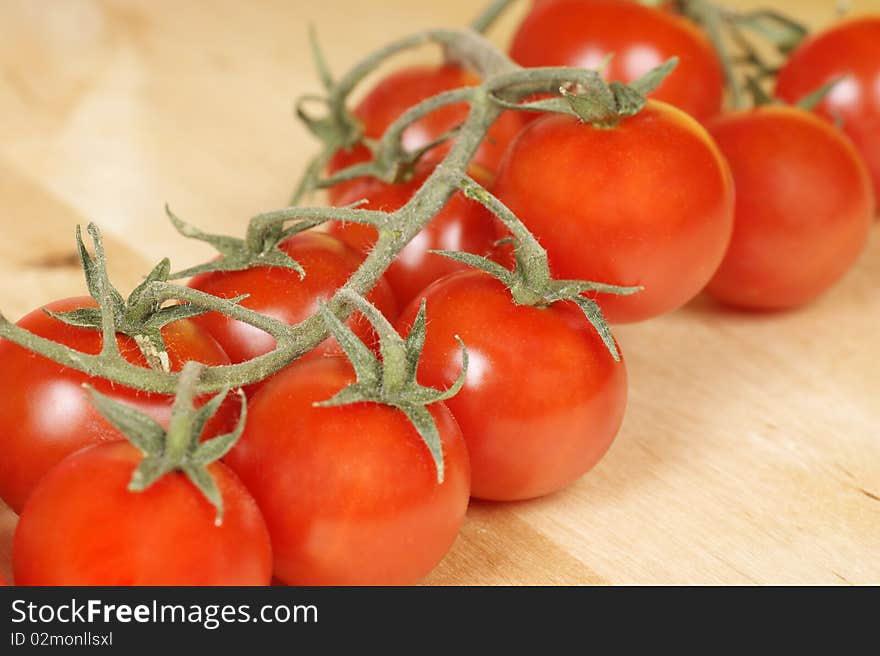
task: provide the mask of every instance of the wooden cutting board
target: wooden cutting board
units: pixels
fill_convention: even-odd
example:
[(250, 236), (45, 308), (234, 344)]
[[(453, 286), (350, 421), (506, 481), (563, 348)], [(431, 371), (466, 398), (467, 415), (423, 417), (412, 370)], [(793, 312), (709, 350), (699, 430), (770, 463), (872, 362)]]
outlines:
[[(880, 289), (880, 231), (875, 229), (868, 251), (840, 286), (811, 306), (793, 313), (756, 315), (730, 312), (701, 299), (669, 317), (616, 330), (628, 363), (631, 384), (628, 414), (615, 446), (597, 468), (571, 488), (541, 500), (511, 504), (474, 503), (456, 547), (426, 581), (433, 584), (690, 583), (880, 583)], [(167, 253), (180, 266), (205, 258), (207, 251), (177, 238), (163, 219), (162, 205), (168, 200), (179, 214), (215, 231), (239, 231), (253, 213), (281, 206), (314, 145), (289, 115), (293, 97), (316, 88), (303, 38), (308, 22), (318, 25), (331, 64), (338, 72), (391, 37), (433, 25), (461, 25), (474, 13), (472, 1), (429, 3), (395, 0), (356, 2), (349, 0), (176, 3), (141, 0), (69, 0), (63, 4), (8, 0), (0, 8), (0, 275), (0, 308), (12, 319), (51, 299), (84, 291), (73, 251), (73, 226), (94, 219), (107, 231), (112, 275), (121, 287), (131, 287), (153, 262)], [(786, 8), (816, 26), (833, 18), (833, 2), (780, 2), (731, 4)], [(0, 572), (7, 576), (15, 515), (3, 508), (0, 512)], [(852, 2), (854, 11), (880, 10), (880, 0)], [(517, 16), (513, 15), (494, 33), (500, 44)]]

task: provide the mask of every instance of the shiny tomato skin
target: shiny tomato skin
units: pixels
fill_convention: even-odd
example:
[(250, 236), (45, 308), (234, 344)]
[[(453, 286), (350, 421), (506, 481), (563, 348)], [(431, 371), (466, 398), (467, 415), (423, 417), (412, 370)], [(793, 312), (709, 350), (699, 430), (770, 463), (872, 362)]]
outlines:
[[(188, 283), (191, 287), (222, 298), (232, 298), (247, 294), (247, 298), (241, 301), (242, 306), (293, 325), (318, 312), (318, 300), (328, 300), (349, 278), (361, 263), (361, 256), (341, 241), (327, 234), (310, 231), (298, 234), (282, 242), (281, 249), (302, 265), (307, 274), (302, 280), (294, 270), (275, 267), (257, 267), (237, 272), (213, 272), (197, 275)], [(244, 362), (269, 352), (275, 347), (275, 340), (268, 334), (246, 324), (217, 313), (208, 313), (193, 319), (205, 330), (216, 338), (234, 363)], [(367, 297), (392, 321), (398, 314), (393, 294), (383, 278)], [(347, 323), (360, 338), (370, 345), (376, 342), (375, 334), (367, 319), (356, 313)], [(316, 357), (329, 353), (340, 353), (340, 348), (334, 339), (328, 339), (305, 357)]]
[[(450, 250), (485, 255), (491, 251), (496, 240), (495, 220), (491, 213), (476, 201), (468, 200), (461, 194), (455, 194), (443, 209), (400, 253), (385, 273), (385, 277), (394, 292), (398, 307), (404, 307), (432, 282), (447, 274), (468, 268), (463, 264), (428, 251), (433, 250)], [(337, 201), (339, 205), (345, 205), (360, 199), (369, 200), (364, 208), (388, 211), (395, 211), (404, 205), (425, 181), (431, 170), (423, 170), (407, 183), (391, 184), (373, 179), (361, 179), (345, 191)], [(349, 223), (332, 223), (328, 231), (361, 253), (368, 253), (374, 245), (377, 235), (375, 228), (369, 225)]]
[(794, 51), (779, 73), (776, 92), (780, 98), (790, 103), (795, 103), (832, 80), (845, 76), (816, 109), (819, 114), (831, 120), (841, 119), (843, 131), (850, 137), (867, 164), (871, 173), (876, 197), (880, 197), (880, 15), (869, 15), (845, 21), (809, 38)]
[[(135, 406), (164, 425), (168, 425), (173, 397), (141, 392), (67, 368), (7, 341), (0, 340), (0, 496), (15, 512), (20, 512), (30, 492), (48, 470), (70, 453), (96, 443), (122, 439), (122, 435), (102, 417), (92, 405), (82, 385), (88, 383), (101, 392), (119, 401)], [(173, 371), (180, 370), (187, 360), (195, 360), (210, 365), (230, 364), (229, 359), (218, 343), (191, 320), (171, 323), (162, 330)], [(17, 324), (40, 336), (88, 354), (99, 354), (103, 341), (101, 331), (70, 326), (47, 315), (40, 309), (25, 316)], [(238, 417), (238, 401), (230, 397), (206, 427), (206, 436), (231, 429)], [(116, 337), (122, 354), (130, 362), (146, 367), (146, 362), (133, 339), (120, 335)], [(57, 313), (97, 305), (89, 296), (52, 302), (44, 307)]]
[(651, 100), (639, 114), (610, 129), (598, 129), (565, 115), (546, 116), (532, 123), (513, 142), (503, 162), (493, 190), (515, 212), (548, 251), (551, 268), (557, 278), (585, 280), (645, 288), (632, 296), (599, 295), (598, 300), (607, 319), (614, 323), (641, 321), (675, 309), (693, 298), (714, 274), (728, 245), (732, 229), (734, 193), (729, 168), (711, 138), (695, 120), (671, 106)]
[[(422, 101), (443, 92), (479, 84), (479, 77), (456, 65), (448, 64), (440, 66), (419, 65), (403, 68), (385, 77), (368, 93), (354, 110), (354, 115), (363, 123), (364, 137), (379, 140), (390, 125), (408, 109)], [(459, 103), (440, 108), (410, 125), (402, 135), (405, 150), (414, 151), (430, 143), (466, 121), (469, 110), (467, 104)], [(496, 170), (506, 147), (522, 126), (524, 120), (518, 112), (506, 112), (494, 123), (473, 159), (474, 164), (488, 171)], [(369, 150), (362, 145), (337, 152), (327, 168), (331, 174), (341, 169), (370, 159)], [(332, 203), (339, 204), (339, 196), (347, 188), (348, 182), (327, 190)], [(450, 147), (449, 142), (432, 151), (432, 155), (442, 156)]]
[(215, 526), (216, 510), (181, 472), (166, 475), (143, 492), (129, 492), (127, 486), (143, 455), (126, 441), (89, 447), (63, 460), (45, 476), (26, 503), (14, 536), (13, 555), (16, 582), (20, 585), (139, 585), (268, 585), (271, 578), (271, 549), (267, 529), (254, 500), (233, 472), (220, 462), (208, 466), (225, 502), (222, 526)]
[[(421, 384), (447, 389), (457, 377), (461, 366), (461, 350), (455, 336), (459, 335), (469, 351), (469, 366), (465, 385), (457, 395), (446, 402), (460, 426), (470, 453), (473, 497), (504, 501), (534, 498), (562, 489), (592, 468), (608, 450), (622, 422), (628, 392), (625, 362), (615, 361), (579, 308), (570, 302), (557, 303), (548, 308), (515, 305), (507, 288), (487, 274), (474, 270), (451, 275), (436, 282), (425, 291), (427, 306), (427, 336), (417, 375)], [(415, 302), (404, 311), (398, 327), (405, 332), (414, 320), (419, 307)]]
[(620, 0), (556, 0), (538, 3), (516, 31), (510, 50), (511, 58), (525, 67), (554, 66), (569, 66), (596, 69), (606, 55), (614, 54), (604, 75), (610, 80), (632, 82), (673, 56), (680, 57), (679, 65), (650, 96), (674, 105), (702, 121), (720, 112), (724, 94), (724, 77), (720, 61), (707, 37), (691, 21), (667, 12)]
[(806, 303), (833, 285), (853, 264), (867, 243), (874, 205), (870, 179), (866, 167), (849, 140), (828, 123), (803, 110), (784, 106), (770, 106), (751, 111), (731, 113), (714, 119), (708, 126), (732, 167), (737, 196), (733, 239), (724, 260), (706, 290), (710, 295), (730, 305), (753, 309), (785, 309)]
[(449, 411), (441, 402), (428, 407), (439, 429), (445, 455), (445, 480), (438, 485), (433, 459), (415, 429), (399, 410), (370, 402), (330, 408), (314, 407), (313, 403), (328, 399), (355, 378), (345, 358), (329, 358), (296, 363), (271, 380), (253, 399), (245, 432), (226, 460), (252, 492), (265, 517), (272, 540), (276, 578), (292, 585), (395, 585), (416, 583), (440, 561), (455, 540), (468, 503), (470, 474), (466, 449), (460, 431)]

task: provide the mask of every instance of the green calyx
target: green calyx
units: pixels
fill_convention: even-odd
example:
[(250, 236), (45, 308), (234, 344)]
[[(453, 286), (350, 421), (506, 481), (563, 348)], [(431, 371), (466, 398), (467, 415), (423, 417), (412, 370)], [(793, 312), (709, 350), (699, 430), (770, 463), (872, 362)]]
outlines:
[[(316, 30), (310, 24), (309, 29), (309, 39), (313, 57), (319, 78), (328, 96), (308, 95), (300, 96), (295, 105), (295, 114), (306, 128), (323, 146), (319, 154), (312, 159), (291, 198), (290, 204), (295, 205), (309, 192), (318, 188), (322, 173), (334, 154), (341, 149), (349, 149), (363, 142), (363, 125), (346, 107), (343, 101), (334, 97), (332, 93), (335, 83), (318, 40)], [(307, 108), (312, 105), (321, 105), (324, 111), (319, 115), (315, 115)]]
[[(325, 150), (308, 169), (307, 180), (299, 186), (293, 198), (294, 204), (304, 194), (312, 190), (327, 188), (361, 177), (370, 177), (390, 183), (407, 182), (414, 174), (418, 164), (425, 155), (457, 135), (460, 125), (417, 149), (409, 150), (403, 146), (403, 135), (407, 127), (443, 106), (466, 101), (474, 94), (472, 88), (465, 87), (441, 93), (411, 107), (392, 123), (378, 141), (359, 136), (355, 142), (340, 145), (337, 140), (324, 141)], [(370, 150), (370, 160), (342, 169), (327, 178), (321, 179), (321, 171), (326, 165), (331, 155), (341, 148), (349, 148), (359, 144)]]
[(546, 251), (515, 214), (487, 190), (471, 179), (463, 175), (458, 181), (458, 186), (465, 196), (482, 204), (503, 222), (512, 232), (516, 267), (512, 271), (487, 258), (469, 253), (450, 251), (431, 251), (437, 254), (462, 262), (485, 272), (507, 285), (515, 304), (547, 308), (555, 303), (566, 301), (576, 304), (597, 332), (615, 360), (620, 360), (620, 355), (610, 329), (597, 302), (584, 294), (601, 294), (629, 295), (640, 291), (642, 287), (625, 287), (589, 281), (569, 280), (557, 280), (552, 278)]
[[(326, 96), (307, 95), (300, 98), (296, 106), (296, 113), (301, 122), (322, 144), (322, 150), (310, 163), (292, 196), (290, 203), (295, 206), (308, 192), (326, 188), (361, 177), (371, 177), (390, 183), (406, 182), (412, 177), (420, 160), (429, 152), (456, 136), (460, 126), (453, 129), (415, 150), (407, 150), (403, 144), (403, 134), (410, 125), (440, 108), (455, 103), (467, 102), (473, 98), (474, 88), (454, 89), (434, 96), (408, 109), (386, 129), (380, 140), (366, 138), (361, 121), (347, 109), (345, 102), (351, 89), (337, 83), (330, 72), (313, 30), (309, 30), (315, 62)], [(333, 155), (341, 150), (349, 150), (357, 146), (363, 146), (371, 153), (368, 161), (355, 164), (339, 171), (327, 178), (322, 178), (323, 172)], [(311, 115), (306, 108), (308, 104), (324, 106), (324, 112), (319, 116)]]
[[(608, 55), (597, 70), (548, 67), (522, 69), (500, 78), (493, 87), (491, 98), (495, 104), (505, 109), (541, 113), (559, 113), (575, 116), (597, 128), (613, 128), (626, 118), (636, 115), (645, 107), (648, 95), (657, 88), (678, 64), (679, 58), (673, 57), (632, 83), (626, 84), (616, 81), (607, 82), (602, 75), (611, 59)], [(554, 94), (553, 97), (526, 101), (522, 99), (537, 92), (544, 94)]]
[(220, 392), (197, 410), (194, 406), (195, 389), (205, 366), (195, 362), (187, 362), (181, 374), (168, 431), (150, 417), (131, 407), (115, 401), (86, 385), (95, 408), (136, 447), (146, 456), (133, 473), (128, 489), (133, 492), (143, 492), (163, 476), (171, 472), (180, 471), (193, 483), (216, 509), (215, 524), (221, 525), (223, 516), (223, 499), (215, 481), (207, 469), (208, 465), (224, 457), (240, 437), (245, 427), (247, 410), (245, 394), (239, 389), (241, 411), (236, 428), (231, 432), (204, 441), (200, 439), (207, 423), (216, 413), (229, 391)]
[(167, 258), (162, 260), (130, 294), (127, 300), (111, 285), (107, 274), (106, 257), (100, 232), (95, 224), (89, 224), (87, 229), (93, 241), (95, 253), (94, 258), (86, 249), (79, 226), (76, 231), (77, 245), (89, 293), (98, 304), (99, 308), (82, 308), (60, 313), (44, 310), (50, 316), (69, 325), (90, 329), (101, 330), (108, 326), (112, 326), (112, 334), (118, 333), (131, 337), (135, 341), (151, 368), (166, 372), (170, 371), (170, 361), (161, 331), (168, 324), (202, 314), (206, 311), (193, 305), (179, 304), (163, 307), (161, 301), (153, 293), (153, 283), (167, 281), (171, 266)]
[(168, 279), (178, 279), (209, 272), (246, 270), (255, 267), (278, 267), (294, 270), (302, 280), (307, 275), (302, 266), (283, 251), (280, 246), (285, 240), (328, 221), (339, 221), (379, 226), (388, 223), (388, 215), (383, 212), (359, 209), (364, 200), (345, 207), (315, 207), (309, 208), (289, 207), (263, 213), (251, 218), (244, 239), (206, 233), (180, 219), (166, 207), (166, 211), (173, 225), (183, 236), (208, 243), (221, 255), (211, 261), (169, 274)]
[[(333, 93), (336, 84), (317, 37), (317, 33), (314, 26), (309, 25), (309, 38), (313, 59), (326, 96), (310, 94), (299, 97), (295, 105), (295, 115), (306, 128), (322, 145), (321, 151), (310, 162), (291, 198), (290, 205), (296, 205), (307, 194), (323, 186), (321, 180), (324, 169), (337, 151), (351, 149), (360, 144), (367, 146), (372, 152), (374, 147), (371, 141), (364, 138), (363, 126), (359, 119), (351, 113), (345, 105), (344, 98)], [(318, 105), (322, 108), (321, 114), (313, 114), (308, 107)]]
[(597, 76), (594, 82), (587, 85), (575, 84), (561, 87), (560, 92), (573, 112), (585, 122), (599, 128), (607, 128), (614, 127), (624, 119), (638, 114), (647, 103), (647, 96), (660, 85), (678, 64), (678, 57), (673, 57), (630, 84), (614, 81), (608, 82)]
[(169, 275), (169, 279), (180, 279), (203, 273), (221, 271), (241, 271), (257, 266), (279, 267), (289, 269), (298, 273), (301, 279), (306, 275), (302, 266), (279, 248), (279, 244), (289, 237), (314, 225), (301, 222), (288, 229), (278, 222), (266, 223), (252, 221), (245, 239), (228, 236), (206, 233), (179, 218), (166, 205), (166, 212), (173, 225), (182, 236), (207, 243), (217, 250), (221, 256), (213, 260)]
[[(335, 81), (320, 45), (314, 26), (310, 25), (308, 33), (313, 59), (319, 78), (328, 97), (310, 95), (302, 96), (296, 103), (295, 111), (298, 117), (312, 134), (326, 146), (327, 150), (334, 151), (340, 148), (349, 148), (360, 142), (363, 136), (363, 130), (360, 121), (348, 111), (344, 104), (331, 97), (335, 85)], [(327, 111), (322, 117), (313, 117), (306, 109), (306, 104), (317, 103), (324, 105)]]
[(407, 338), (401, 337), (380, 311), (359, 295), (346, 290), (341, 293), (342, 299), (364, 315), (374, 327), (379, 337), (381, 360), (323, 303), (320, 307), (320, 313), (330, 333), (342, 347), (355, 370), (356, 382), (344, 388), (330, 399), (314, 404), (322, 408), (364, 402), (372, 402), (391, 406), (403, 412), (412, 423), (431, 453), (436, 468), (438, 484), (444, 481), (444, 460), (441, 441), (436, 423), (426, 406), (453, 397), (464, 384), (468, 363), (466, 346), (459, 340), (462, 350), (462, 370), (454, 384), (446, 391), (421, 386), (415, 378), (426, 334), (426, 313), (424, 300)]

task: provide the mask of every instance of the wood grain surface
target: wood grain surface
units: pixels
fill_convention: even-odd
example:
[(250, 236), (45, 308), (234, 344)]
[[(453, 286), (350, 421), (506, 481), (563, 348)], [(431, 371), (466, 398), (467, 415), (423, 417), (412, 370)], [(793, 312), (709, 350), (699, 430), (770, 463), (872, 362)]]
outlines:
[[(660, 320), (616, 330), (629, 366), (631, 387), (627, 418), (613, 449), (594, 471), (565, 491), (537, 501), (511, 504), (474, 503), (455, 549), (426, 580), (431, 584), (880, 583), (880, 230), (875, 228), (869, 249), (843, 283), (813, 305), (792, 313), (755, 315), (722, 310), (703, 298)], [(179, 267), (204, 259), (207, 251), (176, 237), (162, 216), (166, 200), (180, 215), (214, 231), (240, 231), (253, 213), (282, 206), (314, 145), (290, 114), (293, 98), (317, 88), (303, 35), (309, 22), (317, 25), (331, 64), (338, 72), (390, 38), (430, 26), (466, 24), (481, 3), (469, 1), (353, 0), (170, 1), (164, 0), (1, 0), (0, 21), (0, 309), (14, 319), (45, 302), (84, 291), (73, 243), (74, 225), (94, 219), (107, 231), (112, 276), (121, 288), (131, 288), (157, 259), (168, 254)], [(835, 2), (731, 2), (739, 6), (770, 5), (793, 12), (814, 27), (833, 21)], [(0, 508), (0, 572), (7, 576), (15, 515)], [(528, 3), (522, 2), (492, 35), (501, 44)], [(853, 12), (880, 11), (880, 0), (851, 2)]]

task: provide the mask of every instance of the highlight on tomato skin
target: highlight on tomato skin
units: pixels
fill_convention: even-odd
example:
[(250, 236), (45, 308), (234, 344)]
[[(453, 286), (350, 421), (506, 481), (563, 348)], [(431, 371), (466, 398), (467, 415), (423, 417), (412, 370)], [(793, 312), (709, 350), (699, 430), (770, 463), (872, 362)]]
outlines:
[(355, 380), (353, 369), (345, 358), (329, 357), (295, 363), (278, 374), (253, 397), (245, 433), (225, 460), (249, 487), (267, 522), (273, 545), (275, 577), (291, 585), (412, 585), (422, 579), (448, 552), (462, 525), (470, 494), (470, 471), (466, 447), (455, 419), (442, 402), (428, 406), (439, 430), (444, 456), (445, 479), (438, 485), (436, 468), (427, 447), (411, 422), (399, 409), (373, 402), (331, 407), (315, 407), (314, 403), (327, 400)]
[[(0, 340), (0, 361), (2, 368), (0, 379), (0, 433), (2, 440), (0, 451), (0, 496), (15, 512), (20, 512), (33, 488), (47, 471), (69, 454), (92, 444), (123, 439), (122, 434), (105, 420), (90, 403), (82, 385), (87, 382), (104, 394), (138, 408), (165, 426), (169, 423), (173, 397), (143, 392), (95, 378), (56, 363), (6, 340)], [(37, 335), (63, 344), (78, 351), (94, 355), (101, 351), (103, 339), (102, 331), (68, 325), (46, 314), (44, 309), (59, 313), (97, 305), (91, 297), (74, 297), (53, 302), (23, 317), (17, 324)], [(187, 360), (195, 360), (208, 365), (226, 365), (231, 361), (215, 339), (191, 319), (173, 322), (162, 329), (172, 371), (178, 371)], [(239, 405), (237, 399), (229, 397), (206, 427), (206, 437), (226, 432), (236, 424)], [(128, 361), (146, 368), (147, 362), (133, 339), (123, 335), (116, 335), (121, 354)], [(199, 406), (207, 401), (206, 397), (198, 400)]]
[[(516, 305), (504, 284), (484, 272), (471, 270), (446, 276), (425, 290), (428, 321), (425, 345), (417, 376), (422, 384), (442, 389), (450, 386), (461, 370), (461, 353), (456, 335), (468, 346), (469, 365), (463, 389), (446, 402), (461, 427), (471, 460), (473, 496), (486, 500), (507, 501), (535, 498), (563, 489), (591, 469), (607, 451), (621, 426), (627, 398), (627, 376), (624, 361), (616, 362), (580, 309), (571, 302), (558, 302), (547, 308)], [(416, 317), (419, 302), (413, 302), (402, 314), (398, 329), (405, 334)]]
[(825, 85), (835, 80), (840, 80), (816, 109), (817, 113), (836, 123), (841, 123), (842, 130), (850, 137), (867, 164), (873, 180), (875, 198), (880, 199), (880, 15), (875, 14), (845, 20), (808, 38), (790, 56), (779, 72), (776, 90), (778, 97), (793, 104)]
[(665, 103), (649, 100), (643, 111), (610, 129), (598, 129), (567, 115), (544, 116), (526, 127), (510, 145), (492, 191), (520, 218), (547, 251), (552, 272), (556, 278), (594, 281), (629, 287), (643, 287), (641, 292), (627, 296), (600, 294), (596, 297), (609, 323), (638, 322), (675, 310), (695, 297), (710, 280), (721, 261), (729, 243), (733, 226), (734, 187), (728, 166), (713, 140), (701, 125), (685, 113)]
[[(275, 267), (256, 267), (243, 271), (202, 273), (196, 276), (189, 283), (190, 287), (223, 298), (233, 298), (247, 294), (239, 305), (294, 325), (317, 312), (319, 301), (326, 301), (344, 284), (360, 265), (362, 257), (343, 242), (330, 235), (314, 231), (296, 234), (280, 244), (280, 248), (305, 268), (306, 275), (302, 280), (296, 271)], [(234, 363), (244, 362), (269, 352), (275, 348), (275, 340), (269, 334), (249, 325), (212, 311), (192, 319), (220, 343)], [(397, 305), (392, 291), (383, 276), (367, 297), (390, 321), (397, 317)], [(347, 323), (367, 345), (375, 346), (377, 338), (372, 327), (359, 313), (354, 313)], [(331, 337), (303, 357), (320, 357), (324, 355), (341, 353), (339, 346)], [(261, 382), (247, 387), (248, 394), (255, 391)]]
[(607, 55), (613, 55), (604, 74), (607, 79), (630, 83), (674, 56), (680, 57), (678, 66), (650, 97), (676, 106), (703, 122), (721, 111), (724, 94), (724, 77), (721, 63), (710, 41), (697, 26), (685, 18), (632, 2), (617, 0), (547, 0), (536, 5), (519, 27), (510, 46), (510, 56), (519, 64), (527, 67), (550, 66), (568, 66), (597, 69)]
[[(480, 80), (476, 75), (453, 63), (439, 66), (417, 65), (402, 68), (390, 74), (373, 87), (352, 112), (362, 123), (365, 138), (380, 139), (388, 127), (408, 109), (422, 101), (443, 92), (479, 84)], [(415, 151), (431, 143), (463, 123), (467, 117), (469, 109), (464, 102), (440, 108), (410, 125), (403, 133), (403, 147), (409, 151)], [(488, 132), (472, 161), (477, 166), (489, 172), (496, 170), (506, 147), (525, 122), (521, 113), (509, 111), (501, 115)], [(358, 145), (346, 150), (337, 151), (328, 166), (328, 174), (370, 159), (370, 152), (364, 145)], [(346, 182), (329, 189), (328, 195), (332, 204), (340, 205), (340, 197), (352, 183)], [(435, 163), (450, 149), (450, 141), (430, 151)]]
[(733, 239), (722, 263), (705, 291), (723, 303), (747, 309), (777, 310), (791, 308), (807, 303), (830, 288), (849, 270), (867, 245), (874, 205), (870, 178), (866, 167), (851, 142), (831, 125), (804, 110), (785, 106), (767, 106), (752, 110), (731, 113), (712, 120), (708, 127), (732, 167), (737, 195)]
[(271, 547), (266, 526), (254, 500), (234, 473), (219, 461), (207, 467), (216, 482), (225, 505), (222, 525), (216, 526), (216, 509), (182, 473), (167, 474), (141, 493), (127, 490), (132, 474), (144, 455), (131, 444), (122, 441), (88, 447), (64, 459), (41, 480), (23, 509), (14, 537), (13, 558), (16, 585), (169, 585), (202, 586), (232, 585), (267, 586), (271, 578)]
[[(399, 308), (403, 308), (425, 288), (437, 279), (454, 272), (469, 269), (467, 265), (430, 252), (432, 250), (451, 250), (486, 255), (493, 249), (496, 238), (496, 221), (492, 214), (476, 201), (469, 200), (459, 193), (451, 198), (441, 212), (431, 220), (397, 256), (384, 275), (393, 291)], [(358, 181), (343, 192), (336, 201), (340, 205), (346, 205), (362, 199), (368, 200), (363, 208), (393, 211), (405, 205), (425, 181), (435, 165), (432, 160), (420, 164), (415, 176), (409, 182), (394, 184), (366, 178)], [(370, 225), (333, 222), (328, 231), (365, 255), (372, 249), (377, 237), (376, 229)]]

